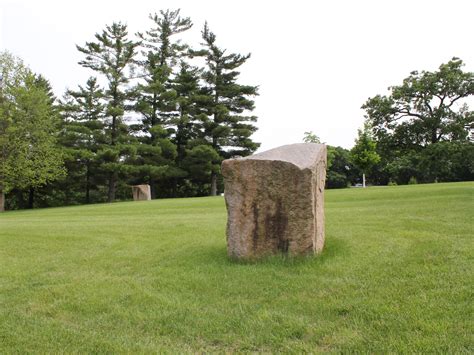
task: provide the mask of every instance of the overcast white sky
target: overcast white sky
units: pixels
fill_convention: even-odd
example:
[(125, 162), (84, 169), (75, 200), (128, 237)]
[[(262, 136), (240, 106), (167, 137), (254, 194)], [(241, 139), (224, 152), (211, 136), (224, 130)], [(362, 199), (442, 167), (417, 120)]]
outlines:
[(76, 64), (82, 57), (74, 46), (93, 39), (93, 35), (113, 21), (127, 22), (130, 34), (148, 29), (151, 24), (147, 14), (164, 9), (181, 8), (182, 15), (191, 17), (195, 25), (186, 38), (192, 44), (199, 44), (201, 29), (206, 19), (221, 46), (233, 52), (252, 53), (252, 57), (242, 68), (241, 83), (260, 85), (260, 95), (256, 100), (259, 130), (253, 138), (263, 144), (259, 151), (285, 144), (301, 142), (305, 131), (314, 131), (326, 143), (350, 148), (364, 120), (364, 113), (360, 108), (367, 98), (386, 91), (387, 86), (398, 84), (413, 70), (433, 70), (454, 56), (462, 58), (468, 71), (474, 69), (474, 46), (472, 24), (474, 1), (420, 1), (328, 1), (294, 0), (290, 1), (160, 0), (110, 1), (88, 0), (73, 1), (35, 0), (0, 0), (0, 50), (8, 50), (23, 59), (34, 71), (42, 74), (50, 80), (57, 95), (61, 97), (64, 90), (84, 83), (92, 73)]

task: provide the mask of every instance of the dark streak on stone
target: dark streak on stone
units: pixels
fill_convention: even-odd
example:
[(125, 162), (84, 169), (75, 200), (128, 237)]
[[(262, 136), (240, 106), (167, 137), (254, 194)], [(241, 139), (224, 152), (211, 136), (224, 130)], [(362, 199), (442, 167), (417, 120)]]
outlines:
[(256, 202), (254, 201), (252, 205), (253, 216), (254, 222), (254, 228), (252, 236), (253, 244), (253, 250), (257, 250), (259, 237), (258, 234), (259, 225), (258, 220), (258, 207)]
[(287, 215), (282, 206), (281, 200), (278, 200), (276, 204), (276, 209), (274, 214), (267, 213), (265, 216), (265, 236), (266, 240), (276, 239), (276, 249), (281, 252), (287, 254), (289, 249), (289, 240), (285, 238), (285, 232), (287, 228), (288, 223), (288, 219)]
[[(269, 211), (265, 211), (264, 218), (264, 227), (262, 231), (260, 226), (259, 215), (260, 215), (258, 206), (256, 202), (253, 202), (252, 207), (254, 226), (252, 233), (252, 246), (254, 251), (257, 251), (263, 243), (267, 244), (267, 249), (270, 244), (279, 252), (287, 254), (289, 250), (289, 240), (285, 237), (285, 233), (288, 223), (288, 218), (286, 213), (283, 208), (281, 200), (278, 200), (276, 204), (274, 214)], [(259, 235), (263, 232), (263, 235)]]

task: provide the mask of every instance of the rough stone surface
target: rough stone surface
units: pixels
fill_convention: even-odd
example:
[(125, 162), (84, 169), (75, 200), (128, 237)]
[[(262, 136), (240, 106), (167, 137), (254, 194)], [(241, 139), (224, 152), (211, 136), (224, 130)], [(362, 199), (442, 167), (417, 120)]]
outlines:
[(151, 192), (150, 185), (144, 184), (146, 185), (138, 185), (132, 186), (133, 199), (136, 201), (151, 200)]
[(221, 165), (225, 184), (225, 197), (228, 215), (227, 230), (228, 253), (231, 257), (242, 258), (256, 258), (273, 254), (305, 255), (321, 252), (324, 245), (324, 189), (326, 174), (326, 146), (322, 144), (304, 143), (284, 146), (243, 158), (225, 160)]

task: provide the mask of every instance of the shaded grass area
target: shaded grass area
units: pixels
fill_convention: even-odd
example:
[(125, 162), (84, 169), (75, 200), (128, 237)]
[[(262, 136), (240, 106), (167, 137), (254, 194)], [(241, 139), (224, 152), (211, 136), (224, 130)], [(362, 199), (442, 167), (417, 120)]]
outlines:
[(174, 199), (11, 212), (0, 215), (0, 352), (106, 352), (195, 351), (438, 352), (474, 352), (473, 326), (474, 182), (360, 189), (330, 190), (326, 192), (326, 246), (322, 255), (311, 258), (293, 258), (273, 257), (260, 262), (246, 263), (229, 260), (226, 255), (225, 234), (226, 215), (223, 197)]

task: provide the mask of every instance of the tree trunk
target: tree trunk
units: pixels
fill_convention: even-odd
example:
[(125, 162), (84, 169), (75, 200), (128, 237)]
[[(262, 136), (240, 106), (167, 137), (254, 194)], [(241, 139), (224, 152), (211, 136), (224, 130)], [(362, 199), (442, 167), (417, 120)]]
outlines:
[(86, 190), (85, 199), (85, 203), (88, 204), (90, 203), (90, 169), (88, 163), (86, 166)]
[(30, 188), (29, 190), (28, 203), (28, 209), (32, 209), (34, 204), (34, 188)]
[(26, 208), (26, 204), (24, 199), (24, 195), (23, 191), (19, 189), (15, 189), (15, 193), (17, 198), (18, 203), (18, 207), (19, 209), (23, 209)]
[(172, 179), (172, 195), (171, 197), (175, 198), (179, 196), (177, 196), (178, 186), (178, 177), (177, 179), (176, 177)]
[(115, 172), (111, 172), (109, 176), (108, 196), (108, 202), (112, 202), (115, 200), (116, 190), (116, 185), (117, 177)]
[[(216, 196), (217, 194), (217, 175), (215, 172), (211, 172), (211, 196)], [(217, 152), (218, 150), (217, 137), (213, 135), (212, 140), (212, 146)], [(214, 100), (214, 104), (217, 105), (219, 104), (219, 94), (216, 87), (215, 95)], [(213, 119), (214, 119), (214, 123), (218, 123), (217, 122), (218, 117), (216, 112), (214, 112)]]
[(0, 185), (0, 212), (3, 212), (5, 209), (5, 197), (3, 189), (3, 186)]
[(214, 172), (212, 172), (211, 175), (211, 196), (216, 196), (217, 194), (217, 174)]
[(363, 173), (363, 188), (367, 187), (366, 186), (366, 182), (365, 173)]
[(150, 178), (149, 181), (150, 189), (151, 199), (156, 199), (156, 189), (155, 182), (153, 178)]

